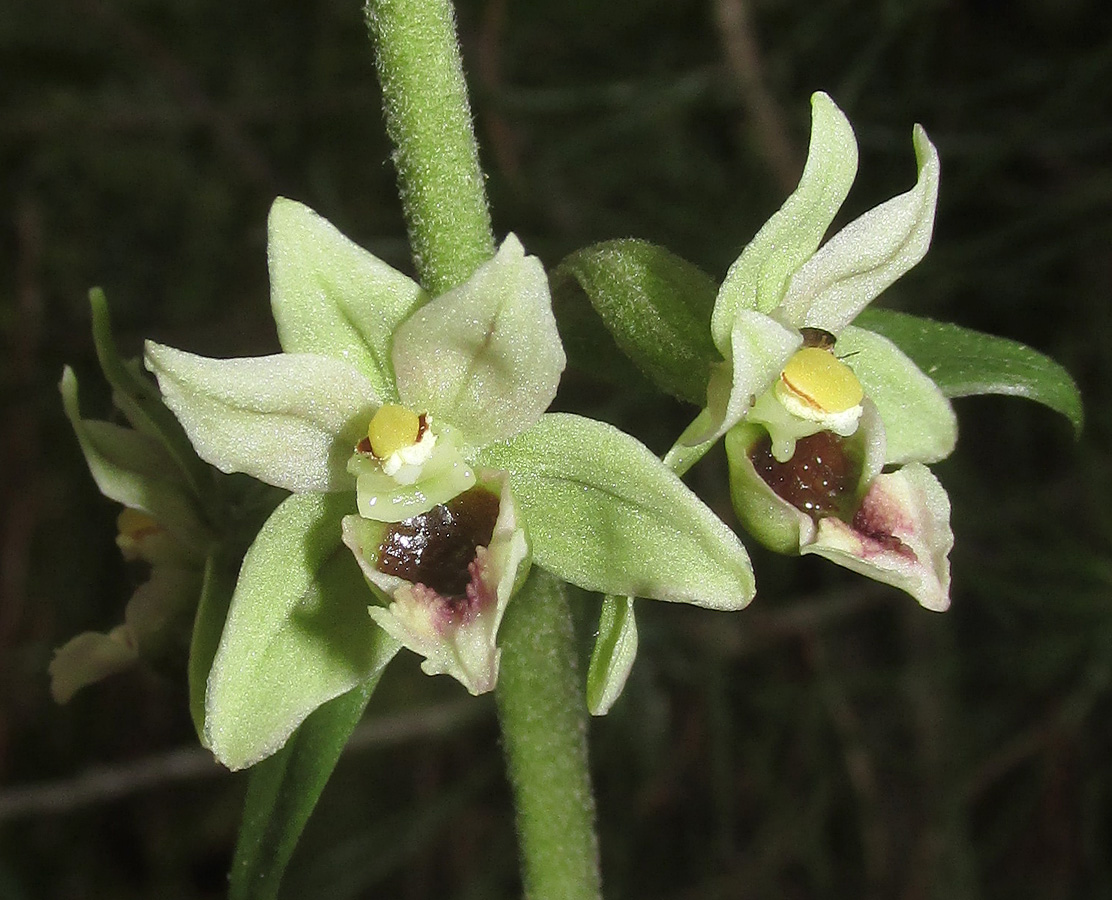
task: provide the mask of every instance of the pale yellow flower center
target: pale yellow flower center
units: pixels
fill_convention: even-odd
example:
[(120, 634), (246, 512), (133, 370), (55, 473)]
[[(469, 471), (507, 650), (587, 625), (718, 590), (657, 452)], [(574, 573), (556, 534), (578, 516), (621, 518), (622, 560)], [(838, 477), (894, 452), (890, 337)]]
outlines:
[(384, 404), (375, 414), (368, 426), (368, 437), (373, 454), (380, 459), (388, 459), (392, 454), (417, 444), (420, 430), (420, 416), (407, 408), (394, 404)]
[(829, 415), (841, 413), (856, 407), (861, 403), (864, 395), (862, 385), (850, 367), (828, 350), (818, 347), (804, 347), (795, 353), (788, 362), (781, 375), (782, 384), (793, 397), (818, 412)]

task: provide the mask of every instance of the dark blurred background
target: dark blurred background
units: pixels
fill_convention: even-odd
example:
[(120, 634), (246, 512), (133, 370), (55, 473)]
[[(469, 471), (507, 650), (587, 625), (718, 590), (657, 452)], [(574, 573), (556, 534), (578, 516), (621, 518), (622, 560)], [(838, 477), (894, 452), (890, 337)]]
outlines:
[[(640, 603), (641, 653), (624, 698), (591, 732), (608, 898), (1055, 898), (1112, 896), (1112, 480), (1109, 476), (1112, 288), (1112, 5), (1100, 0), (626, 0), (462, 1), (458, 14), (497, 231), (513, 230), (549, 264), (592, 241), (632, 235), (665, 244), (718, 277), (795, 183), (807, 143), (810, 92), (826, 89), (851, 117), (861, 143), (861, 169), (845, 218), (908, 188), (915, 177), (910, 126), (921, 121), (942, 152), (943, 174), (934, 245), (926, 260), (885, 295), (881, 304), (1016, 338), (1058, 358), (1080, 382), (1089, 419), (1078, 443), (1065, 420), (1023, 399), (958, 400), (961, 436), (956, 456), (935, 468), (953, 499), (953, 608), (943, 616), (821, 561), (781, 559), (753, 550), (760, 592), (750, 609), (731, 615)], [(382, 258), (408, 269), (407, 250), (362, 14), (356, 1), (6, 0), (0, 19), (0, 430), (0, 898), (216, 898), (222, 895), (246, 778), (220, 772), (194, 744), (181, 663), (117, 676), (55, 707), (45, 672), (53, 648), (81, 630), (112, 628), (136, 582), (113, 545), (115, 506), (98, 496), (61, 409), (56, 387), (64, 362), (77, 368), (86, 414), (106, 414), (109, 400), (93, 358), (86, 290), (105, 287), (123, 350), (135, 354), (146, 336), (208, 354), (247, 355), (278, 349), (266, 299), (265, 214), (276, 193), (305, 201)], [(492, 708), (445, 679), (425, 679), (410, 655), (393, 663), (290, 868), (287, 898), (510, 898), (518, 893), (511, 813)], [(692, 411), (569, 372), (559, 401), (622, 424), (662, 451)], [(716, 454), (692, 473), (691, 483), (730, 522), (723, 462)], [(586, 631), (597, 606), (581, 598)]]

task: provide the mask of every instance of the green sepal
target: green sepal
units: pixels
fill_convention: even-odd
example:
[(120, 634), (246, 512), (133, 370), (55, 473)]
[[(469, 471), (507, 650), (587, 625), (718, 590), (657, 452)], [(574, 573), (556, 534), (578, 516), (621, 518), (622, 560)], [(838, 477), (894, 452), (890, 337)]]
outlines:
[(588, 708), (591, 714), (597, 716), (605, 715), (621, 695), (635, 660), (638, 646), (638, 636), (634, 612), (634, 597), (605, 596), (602, 603), (597, 633), (587, 675), (586, 694)]
[(798, 326), (819, 327), (837, 335), (878, 295), (921, 260), (928, 249), (933, 229), (940, 175), (940, 161), (936, 150), (920, 125), (912, 129), (918, 172), (916, 184), (909, 190), (869, 210), (840, 230), (804, 263), (793, 276), (780, 306), (780, 316)]
[(886, 448), (885, 463), (896, 466), (912, 461), (932, 463), (950, 456), (957, 442), (957, 421), (952, 406), (933, 381), (890, 341), (881, 335), (849, 325), (838, 338), (835, 351), (853, 371), (863, 386), (866, 396), (876, 405), (884, 425)]
[(399, 326), (394, 335), (393, 358), (400, 400), (416, 412), (428, 412), (457, 429), (462, 444), (477, 447), (513, 436), (533, 424), (553, 401), (566, 360), (552, 312), (547, 277), (538, 258), (527, 255), (513, 234), (507, 236), (494, 258), (480, 266), (466, 283), (427, 303)]
[(1075, 436), (1080, 436), (1084, 421), (1084, 411), (1078, 387), (1066, 370), (1054, 360), (1016, 341), (979, 332), (952, 324), (885, 309), (867, 309), (856, 318), (854, 325), (879, 333), (893, 342), (935, 382), (945, 396), (950, 398), (986, 394), (996, 394), (1026, 397), (1064, 415), (1073, 425)]
[(848, 193), (857, 171), (857, 145), (851, 126), (843, 113), (825, 93), (812, 94), (812, 126), (807, 160), (798, 187), (746, 247), (727, 273), (716, 302), (712, 323), (714, 342), (724, 355), (728, 353), (735, 318), (741, 310), (756, 310), (767, 314), (780, 305), (792, 276), (815, 252)]
[(212, 538), (210, 531), (205, 527), (186, 484), (161, 443), (145, 434), (103, 421), (82, 419), (80, 414), (77, 377), (68, 366), (64, 369), (60, 387), (64, 410), (73, 428), (90, 471), (101, 493), (110, 499), (147, 514), (162, 524), (191, 551), (203, 551)]
[(206, 560), (199, 600), (194, 619), (187, 670), (190, 712), (199, 740), (207, 745), (205, 734), (205, 698), (207, 683), (227, 617), (229, 607), (236, 583), (236, 569), (231, 560), (225, 559), (222, 551), (214, 550)]
[(356, 480), (347, 472), (347, 462), (380, 403), (369, 380), (356, 369), (332, 357), (309, 354), (279, 354), (252, 358), (211, 359), (148, 341), (145, 354), (147, 366), (155, 373), (166, 402), (184, 426), (199, 455), (225, 473), (242, 472), (268, 484), (293, 491), (330, 491), (354, 489)]
[(301, 203), (279, 197), (273, 203), (268, 220), (268, 255), (272, 310), (282, 347), (286, 353), (312, 353), (340, 359), (355, 367), (370, 380), (382, 401), (397, 400), (390, 350), (392, 334), (399, 324), (429, 298), (417, 284), (344, 236), (328, 221)]
[(610, 425), (577, 416), (557, 413), (544, 415), (537, 425), (508, 442), (488, 447), (478, 454), (478, 464), (511, 472), (511, 487), (532, 541), (535, 562), (563, 579), (584, 588), (603, 593), (690, 603), (715, 609), (739, 609), (748, 603), (755, 591), (750, 561), (738, 538), (664, 464), (639, 442)]
[(95, 288), (89, 292), (94, 346), (102, 372), (113, 390), (113, 400), (136, 430), (162, 444), (196, 497), (203, 503), (211, 490), (212, 473), (195, 452), (183, 428), (163, 402), (156, 385), (142, 374), (137, 364), (129, 365), (119, 355), (113, 335), (107, 301), (103, 290)]
[(205, 712), (205, 738), (216, 757), (232, 770), (247, 767), (276, 751), (308, 714), (322, 704), (377, 675), (399, 648), (367, 615), (368, 592), (357, 563), (341, 541), (341, 518), (355, 511), (355, 495), (306, 493), (288, 497), (268, 519), (245, 557), (207, 685)]
[(716, 281), (692, 264), (661, 247), (641, 240), (626, 239), (605, 242), (576, 251), (564, 259), (551, 275), (557, 291), (566, 279), (575, 279), (622, 352), (662, 390), (682, 400), (702, 404), (712, 364), (720, 359), (711, 339), (709, 325), (717, 290)]
[(251, 768), (240, 829), (229, 879), (229, 900), (273, 900), (277, 895), (283, 874), (300, 836), (352, 732), (360, 720), (381, 675), (381, 670), (358, 686), (320, 706), (300, 725), (281, 750)]

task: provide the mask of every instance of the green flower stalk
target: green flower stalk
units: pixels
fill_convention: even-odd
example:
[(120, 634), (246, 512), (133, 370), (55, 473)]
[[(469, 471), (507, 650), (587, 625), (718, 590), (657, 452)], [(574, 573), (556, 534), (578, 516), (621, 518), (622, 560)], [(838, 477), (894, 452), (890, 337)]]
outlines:
[(204, 735), (215, 754), (230, 767), (246, 766), (276, 750), (301, 720), (320, 704), (375, 676), (401, 644), (422, 655), (425, 672), (450, 674), (474, 694), (494, 688), (498, 669), (497, 631), (507, 605), (532, 563), (587, 589), (736, 610), (754, 594), (750, 561), (735, 536), (647, 449), (615, 428), (577, 416), (547, 413), (566, 359), (554, 323), (545, 272), (512, 235), (466, 282), (436, 298), (356, 245), (305, 206), (279, 198), (271, 211), (269, 259), (274, 314), (284, 354), (217, 361), (149, 342), (146, 362), (201, 458), (225, 472), (243, 472), (293, 493), (268, 520), (245, 559), (206, 688)]

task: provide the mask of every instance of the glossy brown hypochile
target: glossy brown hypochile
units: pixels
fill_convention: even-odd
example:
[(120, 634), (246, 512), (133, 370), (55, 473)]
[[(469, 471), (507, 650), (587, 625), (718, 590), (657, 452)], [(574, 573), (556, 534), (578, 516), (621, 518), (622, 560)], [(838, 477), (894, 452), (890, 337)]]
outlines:
[(479, 546), (489, 546), (499, 511), (499, 497), (483, 487), (475, 487), (457, 496), (446, 504), (438, 505), (427, 512), (391, 525), (379, 547), (378, 571), (402, 578), (410, 582), (423, 584), (445, 597), (464, 597), (471, 577), (468, 568)]
[(817, 520), (825, 516), (834, 516), (850, 522), (856, 509), (856, 493), (861, 474), (861, 465), (847, 449), (845, 439), (830, 432), (822, 431), (797, 441), (794, 455), (785, 463), (778, 462), (771, 454), (771, 439), (765, 435), (752, 446), (749, 455), (756, 471), (779, 497)]

